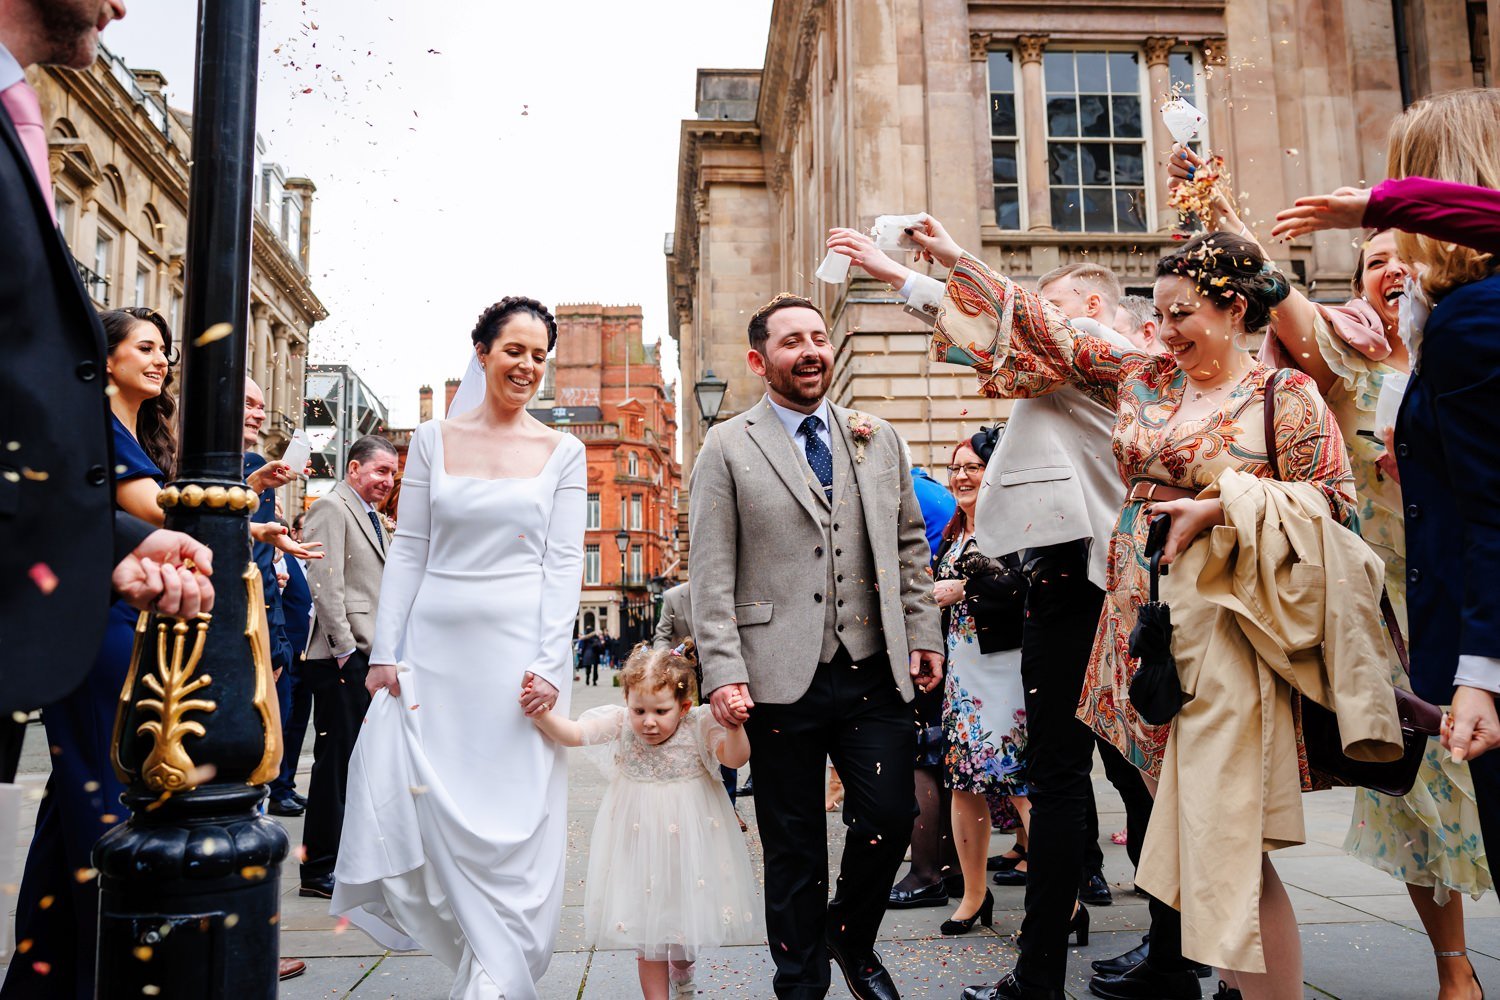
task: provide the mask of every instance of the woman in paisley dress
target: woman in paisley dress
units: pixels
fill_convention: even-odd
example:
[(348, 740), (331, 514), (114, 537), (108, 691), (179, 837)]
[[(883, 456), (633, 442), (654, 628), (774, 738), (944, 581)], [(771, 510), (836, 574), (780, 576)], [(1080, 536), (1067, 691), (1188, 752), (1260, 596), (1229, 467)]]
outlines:
[[(916, 227), (915, 237), (940, 263), (953, 267), (932, 344), (932, 359), (975, 367), (982, 395), (1005, 398), (1035, 397), (1072, 384), (1118, 412), (1112, 451), (1129, 491), (1111, 539), (1107, 571), (1107, 595), (1077, 715), (1154, 781), (1159, 775), (1170, 726), (1151, 726), (1139, 716), (1127, 698), (1128, 684), (1139, 664), (1128, 653), (1128, 640), (1150, 583), (1144, 551), (1151, 515), (1165, 513), (1173, 517), (1164, 561), (1170, 561), (1203, 532), (1224, 521), (1220, 501), (1196, 499), (1196, 494), (1230, 471), (1261, 477), (1273, 475), (1268, 453), (1274, 447), (1282, 479), (1316, 485), (1338, 522), (1356, 524), (1353, 482), (1342, 434), (1311, 379), (1300, 371), (1280, 374), (1275, 387), (1272, 442), (1265, 441), (1265, 387), (1276, 371), (1239, 348), (1246, 338), (1265, 327), (1290, 286), (1252, 241), (1222, 233), (1197, 237), (1158, 261), (1154, 294), (1166, 356), (1127, 352), (1074, 330), (1055, 308), (961, 250), (934, 219)], [(1294, 911), (1273, 866), (1263, 858), (1259, 916), (1266, 971), (1224, 972), (1249, 1000), (1301, 991), (1301, 951)]]
[[(1007, 642), (1004, 623), (996, 621), (995, 572), (975, 572), (969, 561), (979, 551), (974, 538), (974, 515), (987, 461), (994, 449), (994, 439), (984, 431), (956, 446), (949, 464), (949, 486), (958, 504), (938, 553), (934, 597), (944, 610), (946, 643), (945, 692), (942, 719), (946, 747), (944, 781), (952, 791), (952, 826), (965, 892), (951, 919), (941, 926), (942, 934), (967, 934), (976, 920), (991, 925), (994, 899), (986, 884), (987, 855), (992, 825), (990, 798), (1006, 798), (1020, 818), (1023, 837), (1030, 812), (1020, 759), (1026, 743), (1026, 716), (1020, 668), (1019, 632)], [(1018, 850), (1024, 850), (1024, 841), (1018, 838)]]

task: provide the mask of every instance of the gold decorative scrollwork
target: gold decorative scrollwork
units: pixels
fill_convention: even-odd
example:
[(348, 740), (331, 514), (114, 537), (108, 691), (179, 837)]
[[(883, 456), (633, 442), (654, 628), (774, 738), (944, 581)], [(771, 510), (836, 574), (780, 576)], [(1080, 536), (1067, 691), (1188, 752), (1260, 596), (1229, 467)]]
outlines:
[[(155, 792), (178, 792), (197, 786), (196, 766), (183, 745), (184, 738), (190, 735), (201, 737), (207, 733), (202, 723), (184, 718), (188, 712), (213, 712), (218, 708), (215, 701), (191, 696), (213, 683), (210, 675), (193, 676), (201, 660), (210, 622), (206, 614), (190, 624), (186, 621), (176, 621), (171, 625), (172, 641), (169, 654), (167, 622), (159, 622), (156, 627), (157, 669), (142, 679), (141, 684), (157, 697), (138, 700), (136, 708), (143, 713), (154, 713), (158, 718), (142, 722), (137, 729), (138, 735), (151, 735), (154, 744), (142, 765), (142, 781)], [(191, 652), (186, 648), (190, 630), (194, 633)]]
[(270, 656), (269, 627), (265, 605), (262, 575), (253, 561), (247, 567), (244, 577), (247, 593), (247, 604), (245, 634), (249, 644), (254, 672), (254, 692), (252, 700), (261, 717), (265, 733), (263, 757), (247, 781), (251, 784), (263, 784), (276, 777), (280, 770), (282, 757), (282, 729)]

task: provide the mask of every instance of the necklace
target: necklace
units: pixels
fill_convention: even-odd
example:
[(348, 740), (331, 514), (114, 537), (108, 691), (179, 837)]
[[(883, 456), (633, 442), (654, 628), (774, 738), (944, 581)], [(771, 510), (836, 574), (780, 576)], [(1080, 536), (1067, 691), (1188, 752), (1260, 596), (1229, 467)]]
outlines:
[(1231, 390), (1242, 382), (1245, 376), (1251, 369), (1247, 368), (1236, 377), (1226, 381), (1217, 386), (1204, 390), (1192, 389), (1192, 401), (1197, 402), (1207, 397), (1215, 397), (1219, 394)]

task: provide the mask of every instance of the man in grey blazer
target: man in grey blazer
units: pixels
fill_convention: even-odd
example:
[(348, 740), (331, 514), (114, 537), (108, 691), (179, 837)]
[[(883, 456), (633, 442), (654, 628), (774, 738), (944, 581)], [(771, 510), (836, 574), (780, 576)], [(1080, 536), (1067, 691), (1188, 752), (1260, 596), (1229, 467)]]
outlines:
[(691, 638), (690, 584), (684, 583), (673, 586), (664, 592), (661, 612), (653, 633), (652, 647), (657, 650), (674, 648), (686, 639)]
[[(896, 871), (902, 862), (916, 809), (913, 787), (914, 721), (910, 702), (915, 686), (931, 691), (942, 674), (940, 614), (932, 598), (926, 531), (896, 433), (885, 421), (833, 405), (824, 398), (832, 379), (833, 350), (824, 318), (810, 301), (785, 293), (758, 310), (749, 323), (748, 365), (767, 385), (767, 396), (754, 407), (709, 431), (694, 468), (691, 486), (691, 619), (712, 708), (720, 722), (748, 726), (759, 824), (765, 849), (766, 916), (779, 999), (820, 1000), (830, 988), (830, 957), (840, 965), (852, 994), (861, 1000), (894, 1000), (898, 993), (873, 947)], [(845, 782), (847, 836), (837, 887), (829, 900), (823, 781), (828, 756)]]
[(300, 868), (300, 896), (330, 898), (343, 820), (348, 762), (370, 701), (365, 685), (386, 551), (390, 541), (377, 508), (393, 489), (399, 458), (392, 442), (369, 434), (351, 445), (346, 478), (308, 509), (303, 532), (308, 541), (323, 543), (324, 559), (310, 563), (309, 581), (315, 611), (301, 679), (312, 694), (315, 744), (304, 831), (305, 855)]

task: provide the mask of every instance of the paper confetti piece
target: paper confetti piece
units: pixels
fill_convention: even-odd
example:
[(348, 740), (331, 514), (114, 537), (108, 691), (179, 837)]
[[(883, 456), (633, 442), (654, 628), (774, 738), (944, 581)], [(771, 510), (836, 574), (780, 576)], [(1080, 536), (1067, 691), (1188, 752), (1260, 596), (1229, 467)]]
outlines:
[(193, 342), (194, 347), (201, 347), (214, 342), (230, 335), (234, 330), (233, 324), (226, 322), (221, 322), (212, 325)]

